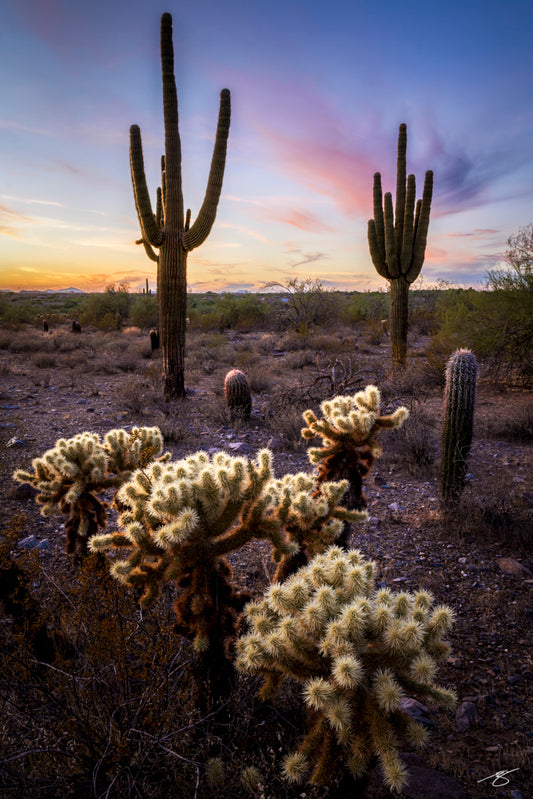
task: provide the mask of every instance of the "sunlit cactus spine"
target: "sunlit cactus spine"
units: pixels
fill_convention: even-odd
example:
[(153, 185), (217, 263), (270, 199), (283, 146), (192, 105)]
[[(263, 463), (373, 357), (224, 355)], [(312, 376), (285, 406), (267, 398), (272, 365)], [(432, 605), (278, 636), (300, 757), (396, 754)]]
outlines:
[(134, 428), (130, 432), (120, 429), (110, 430), (102, 441), (96, 433), (85, 432), (68, 439), (59, 439), (54, 447), (32, 461), (32, 472), (17, 470), (12, 477), (15, 481), (32, 485), (37, 491), (36, 500), (42, 507), (41, 512), (45, 515), (50, 515), (58, 511), (66, 515), (66, 552), (78, 558), (86, 554), (88, 541), (99, 529), (106, 527), (108, 503), (99, 496), (110, 489), (116, 490), (129, 479), (135, 470), (157, 458), (164, 462), (170, 455), (162, 455), (162, 437), (158, 428)]
[(340, 519), (345, 518), (347, 511), (323, 500), (312, 500), (295, 475), (293, 483), (275, 480), (269, 450), (261, 450), (255, 460), (218, 453), (198, 452), (181, 461), (163, 464), (155, 463), (133, 475), (131, 480), (120, 489), (117, 499), (124, 509), (119, 519), (117, 532), (91, 539), (91, 550), (99, 552), (117, 549), (126, 555), (112, 563), (111, 572), (116, 578), (142, 590), (142, 604), (148, 605), (156, 598), (165, 582), (174, 582), (181, 591), (174, 606), (177, 631), (193, 641), (197, 659), (196, 675), (205, 699), (209, 696), (214, 701), (231, 691), (233, 684), (232, 645), (239, 616), (249, 596), (235, 589), (227, 556), (254, 538), (269, 541), (276, 561), (297, 548), (295, 529), (300, 527), (334, 537)]
[(441, 497), (444, 502), (458, 499), (464, 489), (467, 465), (473, 434), (473, 425), (475, 406), (477, 374), (477, 363), (474, 353), (467, 349), (457, 349), (447, 362), (444, 401), (444, 418), (442, 440), (441, 481)]
[[(285, 552), (280, 559), (273, 580), (277, 582), (283, 582), (316, 555), (324, 552), (330, 545), (341, 540), (345, 529), (349, 524), (367, 519), (367, 513), (343, 508), (342, 501), (348, 487), (348, 480), (322, 482), (316, 476), (304, 473), (286, 474), (286, 475), (272, 484), (279, 507), (278, 515), (283, 527), (297, 547), (294, 551)], [(288, 498), (293, 498), (291, 503)]]
[(399, 128), (397, 162), (396, 207), (394, 212), (391, 193), (382, 194), (381, 173), (374, 173), (373, 194), (374, 218), (368, 221), (368, 239), (371, 258), (378, 274), (388, 280), (390, 285), (390, 332), (392, 360), (394, 364), (401, 367), (405, 365), (407, 349), (408, 319), (408, 297), (409, 287), (419, 275), (424, 261), (433, 189), (433, 171), (426, 171), (422, 198), (415, 202), (416, 194), (415, 175), (406, 175), (407, 126), (402, 123)]
[(224, 389), (226, 404), (229, 409), (232, 421), (239, 419), (247, 420), (250, 416), (252, 407), (252, 401), (249, 383), (245, 373), (238, 369), (234, 369), (226, 374), (224, 382)]
[[(380, 391), (374, 386), (370, 385), (353, 396), (341, 395), (325, 401), (321, 405), (322, 418), (318, 418), (312, 410), (307, 410), (302, 414), (307, 425), (301, 432), (303, 437), (307, 440), (318, 438), (322, 439), (322, 446), (308, 449), (309, 460), (317, 467), (319, 484), (328, 481), (347, 480), (349, 486), (344, 498), (344, 504), (351, 509), (360, 510), (366, 506), (366, 500), (363, 489), (363, 482), (381, 451), (376, 439), (378, 432), (383, 429), (393, 429), (399, 427), (408, 416), (408, 410), (404, 407), (397, 408), (392, 414), (382, 415), (380, 411)], [(346, 545), (349, 531), (346, 526), (343, 537), (337, 542)]]
[(149, 258), (157, 263), (157, 287), (158, 321), (165, 378), (164, 392), (167, 399), (185, 398), (184, 371), (187, 287), (186, 270), (188, 252), (202, 244), (209, 234), (215, 219), (223, 179), (230, 122), (230, 92), (226, 88), (221, 91), (217, 131), (206, 193), (197, 217), (192, 226), (190, 209), (185, 214), (182, 188), (181, 145), (178, 124), (178, 107), (174, 68), (174, 54), (172, 38), (172, 16), (166, 12), (161, 19), (161, 52), (165, 141), (165, 154), (161, 160), (161, 186), (157, 192), (156, 213), (153, 212), (145, 175), (140, 129), (136, 124), (130, 128), (130, 161), (135, 203), (142, 235), (138, 243), (142, 243)]
[(435, 606), (432, 595), (426, 591), (394, 593), (386, 589), (375, 590), (374, 564), (364, 560), (360, 552), (333, 546), (282, 584), (273, 584), (260, 601), (249, 603), (244, 611), (250, 630), (238, 640), (236, 665), (238, 670), (263, 676), (262, 698), (270, 700), (280, 691), (285, 680), (294, 680), (302, 684), (308, 719), (308, 732), (297, 750), (285, 759), (283, 771), (288, 781), (301, 782), (307, 779), (316, 784), (327, 784), (337, 776), (342, 765), (355, 777), (361, 777), (368, 768), (373, 755), (378, 755), (387, 785), (394, 790), (400, 790), (406, 781), (406, 771), (398, 753), (398, 739), (402, 734), (413, 746), (422, 747), (429, 735), (422, 725), (408, 716), (401, 708), (403, 698), (415, 695), (429, 705), (451, 707), (456, 700), (455, 693), (435, 684), (436, 665), (449, 655), (449, 646), (444, 638), (453, 621), (453, 611), (444, 605)]

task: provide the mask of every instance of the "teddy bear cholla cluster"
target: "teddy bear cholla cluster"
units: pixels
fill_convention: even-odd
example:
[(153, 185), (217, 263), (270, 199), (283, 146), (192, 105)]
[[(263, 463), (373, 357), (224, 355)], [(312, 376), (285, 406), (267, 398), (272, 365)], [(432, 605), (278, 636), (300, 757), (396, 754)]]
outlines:
[(285, 759), (284, 774), (289, 780), (302, 781), (312, 769), (311, 781), (322, 785), (334, 776), (340, 745), (348, 768), (355, 776), (364, 774), (372, 754), (378, 754), (388, 786), (398, 790), (406, 781), (406, 770), (398, 755), (396, 732), (403, 733), (412, 745), (421, 746), (426, 742), (427, 730), (400, 710), (407, 691), (431, 703), (448, 707), (455, 702), (455, 694), (434, 684), (435, 665), (449, 653), (449, 646), (442, 638), (453, 621), (453, 612), (446, 606), (434, 606), (433, 597), (426, 590), (413, 594), (374, 589), (374, 564), (364, 560), (360, 552), (332, 546), (284, 583), (271, 585), (261, 601), (249, 603), (244, 611), (251, 630), (238, 640), (236, 666), (242, 671), (262, 674), (264, 678), (262, 697), (275, 695), (285, 677), (304, 683), (304, 696), (310, 717), (310, 730), (299, 748)]
[(129, 432), (119, 428), (109, 431), (102, 440), (97, 433), (84, 432), (69, 439), (59, 438), (54, 447), (32, 461), (33, 473), (18, 469), (13, 476), (16, 481), (32, 485), (38, 492), (36, 500), (42, 507), (42, 514), (51, 514), (59, 510), (69, 516), (66, 523), (67, 543), (67, 552), (85, 552), (89, 538), (96, 533), (97, 528), (105, 526), (107, 503), (98, 497), (110, 489), (117, 490), (131, 475), (135, 470), (157, 457), (163, 461), (169, 458), (169, 454), (161, 455), (163, 443), (161, 433), (157, 427), (135, 427)]
[(177, 579), (184, 570), (200, 561), (213, 563), (253, 538), (266, 539), (271, 542), (276, 560), (294, 552), (298, 545), (291, 534), (303, 529), (327, 545), (338, 535), (344, 521), (356, 515), (337, 505), (346, 487), (346, 483), (328, 483), (317, 497), (311, 496), (317, 479), (304, 473), (275, 478), (272, 468), (272, 454), (267, 450), (261, 450), (255, 460), (218, 453), (198, 452), (180, 461), (166, 464), (156, 462), (134, 474), (131, 480), (119, 490), (117, 498), (124, 508), (119, 520), (119, 532), (92, 538), (92, 551), (102, 551), (119, 547), (129, 549), (128, 558), (115, 561), (111, 570), (117, 578), (145, 589), (144, 602), (150, 602), (158, 593), (163, 579)]

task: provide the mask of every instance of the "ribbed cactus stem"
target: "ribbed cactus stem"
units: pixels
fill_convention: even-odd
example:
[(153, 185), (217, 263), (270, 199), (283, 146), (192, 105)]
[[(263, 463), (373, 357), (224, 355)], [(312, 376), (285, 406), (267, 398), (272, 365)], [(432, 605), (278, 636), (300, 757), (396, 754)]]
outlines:
[(251, 394), (248, 380), (244, 372), (238, 369), (234, 369), (227, 373), (224, 382), (224, 388), (226, 403), (230, 411), (231, 420), (242, 419), (248, 419), (251, 413), (252, 403)]
[(477, 364), (474, 353), (467, 349), (457, 349), (447, 362), (444, 404), (444, 419), (442, 441), (441, 484), (441, 496), (444, 502), (457, 500), (464, 489), (467, 465), (472, 439), (476, 392)]
[(380, 173), (374, 174), (373, 193), (373, 206), (374, 218), (368, 222), (368, 240), (371, 257), (378, 274), (390, 282), (391, 292), (390, 331), (392, 360), (395, 365), (403, 366), (406, 362), (408, 322), (408, 293), (410, 284), (419, 276), (424, 260), (426, 247), (433, 187), (433, 172), (426, 172), (422, 199), (416, 202), (416, 183), (414, 175), (407, 176), (406, 162), (407, 134), (406, 124), (402, 124), (399, 129), (397, 163), (396, 206), (394, 210), (391, 192), (383, 196)]
[(130, 130), (130, 159), (134, 196), (144, 246), (149, 258), (158, 263), (157, 278), (157, 293), (160, 335), (165, 377), (165, 395), (167, 399), (181, 398), (185, 397), (184, 372), (187, 285), (186, 269), (188, 252), (201, 244), (209, 234), (215, 219), (224, 173), (230, 118), (230, 93), (226, 88), (221, 92), (219, 116), (213, 155), (206, 193), (196, 221), (190, 226), (190, 210), (185, 215), (182, 188), (181, 145), (178, 123), (178, 106), (174, 67), (174, 54), (172, 38), (172, 16), (166, 12), (161, 19), (161, 54), (165, 143), (165, 153), (161, 160), (161, 187), (157, 193), (156, 213), (153, 212), (146, 182), (140, 128), (134, 124)]

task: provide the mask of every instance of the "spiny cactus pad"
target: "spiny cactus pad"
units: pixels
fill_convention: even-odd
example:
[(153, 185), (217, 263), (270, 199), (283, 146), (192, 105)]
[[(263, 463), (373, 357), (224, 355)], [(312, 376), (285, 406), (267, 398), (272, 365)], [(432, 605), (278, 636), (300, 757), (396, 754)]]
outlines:
[(69, 439), (59, 439), (54, 447), (32, 461), (33, 473), (18, 469), (13, 476), (14, 480), (31, 485), (39, 491), (35, 499), (42, 507), (42, 513), (47, 515), (59, 511), (69, 515), (66, 525), (68, 553), (85, 551), (88, 538), (95, 534), (98, 527), (104, 527), (106, 523), (106, 503), (98, 499), (97, 495), (109, 489), (116, 489), (130, 477), (133, 471), (159, 456), (162, 462), (170, 456), (162, 455), (162, 437), (158, 428), (135, 428), (130, 433), (122, 429), (115, 429), (108, 432), (102, 441), (96, 433), (84, 432)]
[(433, 682), (437, 663), (447, 656), (450, 647), (443, 639), (453, 620), (453, 613), (446, 605), (435, 606), (433, 598), (427, 591), (394, 593), (386, 589), (376, 590), (374, 586), (374, 563), (365, 561), (358, 550), (345, 551), (334, 545), (282, 584), (272, 584), (261, 601), (248, 604), (245, 612), (251, 631), (236, 642), (237, 668), (243, 672), (260, 673), (264, 678), (262, 698), (274, 696), (284, 679), (291, 678), (303, 683), (303, 694), (311, 722), (308, 734), (298, 749), (285, 759), (284, 774), (290, 781), (301, 782), (311, 773), (311, 782), (324, 785), (337, 772), (339, 757), (354, 776), (361, 776), (368, 767), (371, 756), (377, 753), (389, 788), (399, 790), (405, 782), (406, 772), (398, 754), (397, 732), (403, 733), (412, 745), (423, 746), (427, 737), (425, 729), (401, 710), (401, 702), (407, 693), (417, 695), (429, 704), (450, 707), (455, 701), (454, 693), (438, 686)]

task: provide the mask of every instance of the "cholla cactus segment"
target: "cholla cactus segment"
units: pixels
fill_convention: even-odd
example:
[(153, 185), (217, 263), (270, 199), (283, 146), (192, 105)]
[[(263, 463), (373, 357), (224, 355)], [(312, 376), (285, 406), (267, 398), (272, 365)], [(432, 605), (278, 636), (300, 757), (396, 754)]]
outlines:
[[(162, 437), (158, 428), (133, 428), (131, 432), (120, 429), (109, 431), (102, 442), (98, 434), (85, 432), (68, 439), (59, 439), (54, 447), (32, 461), (33, 472), (18, 470), (14, 473), (14, 480), (32, 485), (38, 492), (36, 500), (42, 507), (42, 514), (52, 514), (58, 510), (69, 517), (66, 524), (67, 536), (67, 552), (81, 553), (85, 550), (87, 539), (94, 535), (98, 527), (104, 527), (106, 523), (106, 504), (97, 497), (109, 489), (118, 489), (131, 475), (133, 471), (162, 453)], [(169, 456), (160, 456), (163, 461)]]
[[(317, 479), (305, 474), (288, 475), (278, 481), (273, 474), (271, 452), (262, 449), (254, 460), (218, 452), (212, 455), (200, 451), (182, 460), (163, 464), (159, 461), (134, 473), (129, 481), (118, 491), (117, 498), (124, 510), (119, 519), (120, 532), (95, 538), (90, 547), (100, 551), (118, 546), (130, 549), (131, 577), (137, 584), (156, 570), (162, 577), (175, 569), (178, 560), (180, 564), (178, 571), (194, 565), (200, 556), (212, 564), (253, 538), (270, 540), (276, 558), (292, 553), (306, 536), (313, 550), (325, 546), (336, 537), (342, 520), (357, 516), (338, 505), (345, 486), (326, 483), (323, 493), (315, 497), (311, 496)], [(126, 566), (121, 566), (121, 579), (128, 580)]]
[(348, 508), (360, 510), (366, 506), (362, 481), (368, 474), (375, 460), (382, 452), (375, 438), (379, 430), (399, 427), (408, 416), (408, 410), (404, 407), (397, 408), (391, 415), (382, 415), (380, 411), (380, 393), (376, 386), (371, 385), (352, 396), (338, 396), (321, 404), (322, 417), (318, 419), (312, 410), (305, 411), (303, 416), (307, 426), (301, 430), (302, 437), (306, 439), (320, 438), (322, 442), (321, 447), (313, 447), (308, 450), (310, 462), (316, 465), (319, 482), (347, 480), (349, 485), (343, 502)]
[[(249, 603), (244, 611), (250, 631), (236, 642), (237, 668), (242, 671), (297, 680), (302, 684), (304, 702), (313, 721), (312, 729), (295, 753), (286, 758), (284, 770), (288, 779), (301, 781), (311, 772), (311, 782), (328, 773), (340, 757), (353, 775), (361, 775), (368, 766), (371, 755), (377, 753), (390, 788), (400, 790), (406, 777), (398, 756), (396, 734), (404, 732), (421, 746), (426, 739), (400, 707), (406, 693), (417, 695), (427, 703), (449, 707), (455, 702), (455, 695), (433, 682), (437, 664), (448, 652), (444, 636), (452, 624), (453, 612), (445, 606), (433, 607), (433, 598), (426, 592), (397, 594), (374, 588), (374, 563), (365, 562), (360, 552), (333, 546), (301, 569), (284, 584), (271, 586), (261, 601)], [(330, 748), (332, 762), (328, 766), (322, 758), (325, 746)]]
[(312, 462), (320, 462), (344, 445), (360, 446), (369, 445), (375, 457), (381, 451), (374, 437), (381, 428), (398, 428), (408, 416), (408, 410), (402, 406), (389, 415), (380, 415), (380, 394), (377, 387), (370, 385), (353, 396), (338, 396), (321, 404), (323, 418), (318, 419), (312, 411), (308, 410), (303, 413), (307, 426), (302, 431), (302, 436), (307, 439), (318, 437), (322, 439), (322, 449), (313, 450)]

